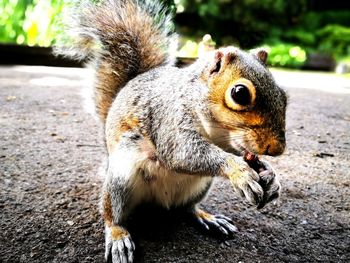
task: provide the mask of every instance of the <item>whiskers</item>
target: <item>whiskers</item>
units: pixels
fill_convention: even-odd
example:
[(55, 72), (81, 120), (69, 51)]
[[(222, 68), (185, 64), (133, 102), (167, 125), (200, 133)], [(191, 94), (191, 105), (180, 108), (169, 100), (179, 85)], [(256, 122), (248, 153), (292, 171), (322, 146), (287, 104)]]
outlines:
[(255, 140), (249, 134), (248, 129), (242, 128), (238, 128), (234, 130), (226, 129), (221, 127), (215, 126), (210, 127), (215, 128), (216, 132), (210, 136), (210, 140), (217, 145), (226, 151), (231, 152), (237, 155), (242, 155), (243, 151), (250, 150), (250, 145), (255, 145)]

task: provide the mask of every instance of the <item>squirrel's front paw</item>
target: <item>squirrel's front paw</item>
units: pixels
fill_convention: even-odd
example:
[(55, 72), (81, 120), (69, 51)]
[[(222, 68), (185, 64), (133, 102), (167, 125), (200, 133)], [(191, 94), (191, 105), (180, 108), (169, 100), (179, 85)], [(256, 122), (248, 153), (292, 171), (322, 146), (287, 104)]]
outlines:
[(107, 262), (116, 263), (133, 263), (133, 255), (135, 248), (134, 244), (129, 233), (123, 227), (117, 226), (106, 226), (106, 245), (105, 258)]
[(263, 170), (259, 172), (259, 183), (262, 187), (264, 191), (264, 193), (262, 201), (258, 204), (258, 209), (262, 208), (269, 202), (279, 197), (280, 193), (281, 186), (276, 173), (268, 162), (264, 161), (260, 161), (263, 165), (264, 169)]
[(264, 196), (264, 192), (263, 188), (259, 183), (260, 178), (258, 174), (241, 158), (238, 157), (234, 160), (228, 160), (228, 166), (224, 172), (226, 176), (230, 179), (234, 189), (240, 196), (244, 197), (251, 203), (255, 205), (259, 205), (263, 200)]

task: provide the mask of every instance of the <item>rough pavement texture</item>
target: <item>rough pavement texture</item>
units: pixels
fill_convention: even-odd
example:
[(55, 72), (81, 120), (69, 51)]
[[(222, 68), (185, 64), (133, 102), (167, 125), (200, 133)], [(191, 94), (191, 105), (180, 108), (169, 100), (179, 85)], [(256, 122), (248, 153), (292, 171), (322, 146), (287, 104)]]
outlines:
[[(350, 256), (350, 153), (350, 94), (313, 90), (287, 88), (290, 98), (287, 128), (288, 149), (284, 155), (271, 161), (280, 173), (283, 189), (282, 196), (277, 204), (271, 204), (259, 211), (249, 205), (234, 194), (228, 181), (218, 179), (209, 196), (200, 206), (211, 213), (223, 213), (233, 219), (240, 231), (230, 240), (226, 241), (203, 235), (177, 212), (168, 212), (144, 209), (139, 211), (130, 222), (130, 229), (137, 246), (137, 262), (350, 262)], [(89, 74), (87, 70), (37, 67), (1, 67), (0, 75), (0, 262), (103, 262), (104, 246), (103, 226), (98, 209), (101, 180), (98, 175), (98, 170), (104, 154), (99, 125), (82, 107), (80, 89), (83, 84), (81, 80)]]

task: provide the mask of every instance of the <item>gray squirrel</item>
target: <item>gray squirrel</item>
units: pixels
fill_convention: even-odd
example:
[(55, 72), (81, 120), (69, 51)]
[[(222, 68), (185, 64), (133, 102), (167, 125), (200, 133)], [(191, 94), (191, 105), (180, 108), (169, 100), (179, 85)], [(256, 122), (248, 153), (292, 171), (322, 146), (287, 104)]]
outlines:
[(142, 203), (154, 203), (166, 208), (185, 207), (203, 229), (229, 235), (236, 231), (231, 219), (222, 215), (211, 215), (196, 206), (207, 193), (215, 176), (229, 178), (235, 191), (251, 203), (261, 207), (279, 196), (280, 185), (271, 166), (265, 161), (260, 161), (264, 171), (253, 168), (243, 157), (243, 151), (251, 154), (276, 156), (282, 154), (285, 148), (285, 120), (287, 97), (284, 91), (278, 87), (266, 66), (267, 52), (261, 49), (251, 54), (234, 47), (225, 47), (208, 53), (186, 68), (175, 68), (169, 49), (176, 37), (169, 28), (171, 18), (159, 2), (147, 0), (104, 0), (97, 3), (82, 1), (73, 9), (71, 19), (66, 28), (73, 36), (70, 48), (63, 48), (58, 52), (77, 59), (87, 59), (95, 70), (94, 97), (97, 113), (104, 125), (105, 139), (108, 155), (108, 166), (102, 191), (101, 208), (105, 224), (106, 245), (105, 259), (112, 262), (132, 262), (135, 246), (129, 233), (125, 227), (125, 221), (136, 206)]

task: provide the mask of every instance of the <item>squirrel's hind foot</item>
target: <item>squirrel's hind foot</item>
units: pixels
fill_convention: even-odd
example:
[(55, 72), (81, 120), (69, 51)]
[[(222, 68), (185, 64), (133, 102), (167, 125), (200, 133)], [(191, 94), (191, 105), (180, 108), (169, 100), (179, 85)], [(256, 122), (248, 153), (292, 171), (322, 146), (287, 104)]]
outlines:
[(195, 223), (205, 232), (220, 236), (229, 237), (233, 236), (234, 233), (238, 232), (238, 231), (237, 227), (233, 225), (233, 223), (231, 219), (223, 215), (212, 215), (200, 209), (195, 209), (193, 213)]

